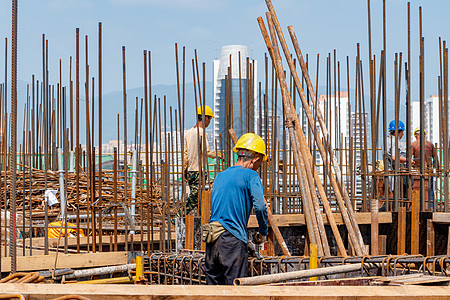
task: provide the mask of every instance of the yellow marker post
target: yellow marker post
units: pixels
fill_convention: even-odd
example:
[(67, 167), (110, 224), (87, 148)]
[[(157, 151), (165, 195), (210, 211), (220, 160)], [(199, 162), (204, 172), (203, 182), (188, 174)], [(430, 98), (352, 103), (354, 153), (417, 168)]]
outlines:
[(136, 256), (136, 276), (135, 283), (141, 281), (143, 278), (143, 257), (141, 256)]
[[(317, 245), (315, 244), (310, 244), (310, 256), (309, 265), (309, 269), (316, 269), (317, 267), (318, 252)], [(310, 276), (309, 281), (317, 281), (317, 277), (311, 277)]]

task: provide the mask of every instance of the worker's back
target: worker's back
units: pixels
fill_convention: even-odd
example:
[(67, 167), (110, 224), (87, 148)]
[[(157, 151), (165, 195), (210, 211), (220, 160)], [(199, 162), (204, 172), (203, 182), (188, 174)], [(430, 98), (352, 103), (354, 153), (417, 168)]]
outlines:
[[(201, 149), (199, 146), (199, 141), (202, 145), (203, 132), (202, 128), (193, 127), (185, 132), (184, 141), (185, 139), (185, 147), (187, 154), (187, 171), (200, 171), (199, 164), (199, 153)], [(205, 143), (208, 143), (207, 139)]]
[[(255, 212), (266, 210), (263, 200), (261, 179), (257, 173), (250, 169), (239, 166), (233, 166), (222, 172), (217, 175), (214, 182), (211, 205), (211, 222), (215, 221), (219, 221), (223, 226), (227, 230), (237, 238), (241, 240), (245, 243), (247, 242), (247, 236), (246, 232), (247, 224), (253, 205), (255, 205)], [(253, 201), (258, 199), (261, 201)]]

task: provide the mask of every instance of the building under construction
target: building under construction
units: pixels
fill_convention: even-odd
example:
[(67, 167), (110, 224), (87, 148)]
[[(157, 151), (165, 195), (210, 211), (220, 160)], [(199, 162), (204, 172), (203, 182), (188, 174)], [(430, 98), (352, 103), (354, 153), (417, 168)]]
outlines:
[[(290, 20), (277, 19), (276, 1), (266, 0), (267, 14), (256, 19), (266, 46), (266, 55), (255, 61), (243, 46), (220, 60), (220, 70), (215, 70), (213, 96), (206, 93), (206, 65), (195, 55), (191, 61), (186, 60), (186, 48), (174, 45), (177, 91), (177, 106), (167, 106), (166, 96), (152, 93), (151, 51), (143, 50), (143, 98), (130, 96), (127, 89), (126, 48), (122, 47), (123, 83), (122, 110), (117, 112), (114, 124), (103, 122), (102, 75), (102, 23), (98, 23), (97, 53), (88, 53), (88, 36), (81, 36), (77, 27), (75, 55), (70, 60), (68, 81), (62, 81), (62, 72), (51, 75), (58, 81), (50, 81), (48, 40), (42, 35), (42, 73), (31, 75), (24, 106), (18, 106), (17, 67), (17, 0), (12, 0), (12, 40), (5, 39), (5, 79), (10, 72), (12, 81), (0, 83), (0, 207), (1, 211), (0, 234), (0, 298), (59, 299), (88, 299), (152, 297), (301, 297), (317, 299), (415, 297), (442, 299), (450, 297), (450, 244), (448, 47), (439, 37), (439, 77), (430, 79), (425, 72), (424, 38), (422, 34), (422, 7), (419, 8), (419, 53), (411, 53), (410, 4), (406, 5), (408, 54), (396, 53), (394, 63), (386, 61), (386, 14), (383, 0), (383, 44), (381, 53), (371, 53), (370, 0), (367, 13), (370, 62), (364, 60), (358, 43), (355, 56), (338, 62), (335, 51), (326, 57), (303, 55), (293, 26), (285, 27)], [(266, 143), (268, 160), (259, 169), (268, 209), (269, 237), (249, 259), (249, 277), (235, 279), (235, 286), (205, 286), (205, 243), (201, 241), (201, 225), (209, 223), (213, 182), (217, 174), (235, 164), (237, 158), (232, 149), (238, 137), (247, 132), (258, 133)], [(223, 161), (206, 158), (206, 143), (201, 143), (199, 203), (194, 212), (176, 219), (177, 212), (185, 209), (189, 188), (183, 179), (186, 119), (197, 107), (212, 103), (221, 120), (208, 129), (211, 150), (224, 153)], [(426, 109), (424, 80), (438, 81), (434, 103), (438, 108), (433, 118), (436, 153), (431, 164), (425, 163), (425, 146), (420, 146), (414, 155), (411, 146), (415, 125), (430, 131), (430, 109)], [(420, 94), (411, 93), (411, 76), (419, 77)], [(103, 138), (104, 127), (114, 128), (117, 137), (113, 140)], [(249, 237), (259, 226), (253, 214), (248, 223)], [(89, 59), (98, 56), (97, 74), (90, 74)], [(195, 107), (187, 105), (187, 88), (194, 90)], [(402, 142), (406, 147), (405, 161), (391, 159), (399, 156)], [(388, 103), (387, 87), (394, 91), (394, 107)], [(417, 135), (421, 145), (425, 145), (426, 134), (424, 129)], [(387, 80), (387, 69), (395, 73), (393, 83)], [(319, 75), (319, 64), (325, 64), (327, 72)], [(403, 140), (399, 133), (402, 120), (405, 124)], [(393, 111), (395, 129), (388, 128)], [(326, 86), (326, 93), (318, 94), (319, 85)], [(264, 77), (257, 80), (257, 64)], [(395, 153), (388, 153), (389, 145), (395, 145)], [(411, 64), (419, 71), (415, 75), (410, 72)]]

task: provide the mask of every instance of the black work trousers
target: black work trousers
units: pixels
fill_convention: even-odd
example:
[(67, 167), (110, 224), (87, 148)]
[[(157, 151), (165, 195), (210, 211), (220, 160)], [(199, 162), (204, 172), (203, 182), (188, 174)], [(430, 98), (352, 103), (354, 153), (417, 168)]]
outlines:
[(227, 230), (213, 243), (206, 243), (206, 250), (205, 269), (206, 277), (206, 283), (209, 285), (232, 285), (235, 278), (239, 278), (246, 277), (248, 268), (248, 260), (247, 245), (242, 241), (235, 237), (229, 232)]

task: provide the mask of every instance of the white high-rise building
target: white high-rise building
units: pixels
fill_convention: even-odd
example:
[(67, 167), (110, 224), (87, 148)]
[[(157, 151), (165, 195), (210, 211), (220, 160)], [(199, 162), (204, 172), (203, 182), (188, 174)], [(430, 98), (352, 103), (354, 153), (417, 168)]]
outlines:
[[(242, 132), (252, 131), (256, 130), (257, 87), (257, 61), (249, 58), (248, 47), (240, 45), (228, 45), (222, 47), (220, 58), (213, 61), (213, 109), (215, 118), (212, 121), (213, 134), (214, 140), (220, 141), (220, 134), (222, 134), (232, 126), (238, 136), (240, 136), (241, 128), (243, 128)], [(227, 111), (226, 106), (226, 101), (232, 99), (232, 111)], [(226, 78), (232, 83), (231, 86), (225, 87)], [(227, 119), (226, 113), (234, 115), (231, 121)], [(248, 94), (252, 96), (247, 97), (247, 90), (252, 89), (251, 93)], [(230, 62), (231, 60), (231, 72), (229, 74)], [(242, 119), (241, 116), (241, 102), (242, 104)], [(231, 82), (228, 78), (231, 73)]]
[[(359, 119), (358, 114), (355, 114), (354, 107), (350, 107), (351, 111), (349, 117), (348, 92), (340, 92), (338, 97), (322, 95), (318, 97), (318, 104), (330, 135), (331, 148), (335, 150), (334, 153), (339, 164), (343, 167), (341, 170), (344, 175), (343, 181), (347, 183), (347, 176), (345, 176), (350, 171), (348, 167), (350, 161), (344, 161), (349, 159), (349, 154), (345, 155), (340, 155), (341, 150), (349, 149), (350, 136), (353, 140), (354, 162), (353, 169), (361, 165), (361, 148), (363, 141), (364, 131), (359, 129), (366, 124), (366, 132), (369, 133), (370, 129), (368, 119), (368, 113), (365, 113), (361, 121)], [(362, 181), (360, 176), (355, 177), (355, 193), (359, 195), (362, 193)], [(320, 166), (324, 164), (320, 153), (316, 150), (316, 165)], [(371, 148), (371, 141), (367, 139), (367, 146)], [(319, 167), (318, 172), (324, 172), (323, 168)], [(314, 106), (310, 108), (314, 113)], [(318, 130), (321, 126), (317, 123)], [(342, 157), (343, 161), (339, 161)]]
[[(439, 106), (439, 97), (436, 95), (432, 95), (425, 99), (424, 108), (424, 117), (425, 129), (427, 133), (426, 139), (434, 144), (439, 144), (439, 133), (441, 130), (439, 124), (440, 111)], [(412, 101), (412, 135), (415, 128), (420, 127), (420, 101)], [(414, 137), (412, 137), (412, 141), (415, 141)], [(450, 123), (450, 114), (449, 116), (449, 125)]]
[[(326, 95), (319, 95), (318, 99), (323, 118), (327, 125), (327, 127), (331, 136), (331, 142), (332, 148), (339, 148), (340, 146), (337, 139), (338, 135), (342, 136), (342, 141), (349, 137), (349, 132), (348, 127), (349, 123), (348, 112), (348, 92), (340, 92), (340, 95), (335, 98), (333, 94), (329, 100)], [(313, 112), (315, 107), (312, 107)]]

